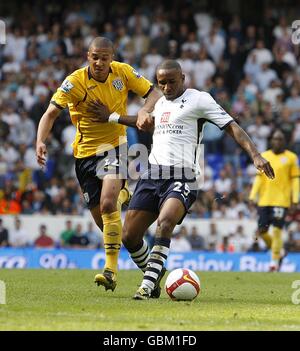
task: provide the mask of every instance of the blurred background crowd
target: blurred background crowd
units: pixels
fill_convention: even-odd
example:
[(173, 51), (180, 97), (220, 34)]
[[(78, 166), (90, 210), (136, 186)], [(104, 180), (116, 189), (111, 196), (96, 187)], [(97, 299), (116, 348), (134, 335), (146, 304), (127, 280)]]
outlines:
[[(59, 1), (29, 1), (20, 3), (15, 1), (0, 5), (0, 16), (6, 25), (6, 45), (0, 45), (0, 214), (51, 214), (82, 215), (87, 210), (74, 173), (74, 163), (71, 144), (75, 134), (75, 127), (71, 124), (67, 109), (63, 111), (55, 124), (48, 142), (48, 157), (46, 170), (41, 170), (35, 159), (35, 141), (37, 125), (53, 94), (68, 74), (87, 64), (86, 53), (91, 39), (99, 35), (107, 37), (115, 43), (117, 60), (129, 63), (143, 75), (155, 83), (155, 67), (165, 58), (177, 58), (186, 76), (186, 87), (207, 91), (245, 129), (261, 152), (269, 148), (269, 139), (273, 130), (280, 126), (286, 137), (288, 148), (300, 155), (300, 48), (291, 41), (293, 20), (300, 19), (300, 9), (296, 1), (255, 1), (247, 5), (237, 1), (218, 2), (174, 0), (171, 7), (167, 1), (137, 1), (115, 0), (111, 1)], [(205, 182), (189, 216), (193, 218), (210, 218), (213, 222), (221, 218), (234, 219), (256, 219), (256, 207), (248, 203), (248, 196), (256, 170), (247, 156), (229, 136), (212, 124), (207, 124), (204, 131), (205, 159)], [(129, 127), (128, 132), (129, 145), (140, 143), (151, 146), (151, 136)], [(299, 233), (300, 207), (294, 212), (289, 214), (289, 222), (293, 224), (289, 230), (290, 235), (300, 242)], [(128, 104), (128, 114), (135, 114), (143, 102), (137, 97), (131, 95)], [(176, 236), (190, 238), (193, 233), (181, 234), (182, 228)], [(208, 242), (203, 244), (206, 249), (212, 249), (213, 245)], [(240, 235), (241, 228), (235, 228), (233, 235)], [(130, 184), (134, 190), (135, 180)]]

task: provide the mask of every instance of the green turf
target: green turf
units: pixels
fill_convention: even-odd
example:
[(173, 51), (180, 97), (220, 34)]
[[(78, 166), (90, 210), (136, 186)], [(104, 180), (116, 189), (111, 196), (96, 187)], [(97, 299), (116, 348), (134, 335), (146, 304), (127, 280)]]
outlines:
[(6, 305), (0, 305), (0, 330), (300, 330), (300, 305), (293, 304), (291, 300), (292, 293), (296, 291), (291, 286), (293, 281), (300, 279), (299, 274), (267, 273), (203, 272), (199, 273), (202, 285), (202, 292), (194, 302), (175, 302), (170, 300), (164, 292), (159, 300), (137, 301), (131, 299), (141, 279), (141, 273), (137, 271), (120, 271), (118, 285), (115, 292), (106, 292), (101, 288), (94, 285), (93, 280), (96, 271), (88, 270), (9, 270), (1, 269), (0, 274), (0, 279), (6, 283)]

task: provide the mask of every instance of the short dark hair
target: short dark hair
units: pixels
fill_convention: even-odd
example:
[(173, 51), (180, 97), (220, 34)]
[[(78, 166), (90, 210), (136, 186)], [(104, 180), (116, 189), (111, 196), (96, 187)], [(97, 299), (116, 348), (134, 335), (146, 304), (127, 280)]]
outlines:
[(274, 129), (271, 135), (271, 140), (273, 138), (276, 133), (278, 133), (282, 134), (282, 135), (285, 140), (285, 133), (281, 130), (283, 129), (277, 128), (275, 129)]
[(110, 49), (114, 50), (114, 46), (113, 42), (109, 39), (105, 37), (95, 37), (90, 43), (89, 47), (89, 51), (92, 47), (97, 48), (112, 48)]
[(157, 70), (157, 71), (163, 69), (167, 69), (165, 70), (171, 69), (175, 69), (181, 71), (182, 71), (180, 64), (175, 60), (168, 59), (168, 60), (163, 61), (162, 63), (158, 65)]

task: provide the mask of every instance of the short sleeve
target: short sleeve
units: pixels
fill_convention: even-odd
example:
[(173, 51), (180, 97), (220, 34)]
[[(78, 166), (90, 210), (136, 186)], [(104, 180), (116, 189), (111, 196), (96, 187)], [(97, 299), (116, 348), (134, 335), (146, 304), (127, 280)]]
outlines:
[(84, 92), (81, 88), (78, 80), (74, 76), (70, 75), (65, 79), (52, 97), (51, 99), (51, 103), (55, 105), (57, 107), (62, 109), (67, 107), (69, 103), (71, 103), (75, 104), (79, 101), (82, 101), (84, 98)]
[(129, 65), (128, 64), (124, 64), (123, 69), (124, 72), (128, 83), (128, 90), (132, 91), (141, 97), (145, 97), (152, 87), (152, 83), (144, 77), (143, 76), (139, 74), (139, 72)]
[(234, 121), (234, 119), (218, 104), (217, 103), (209, 93), (203, 92), (202, 92), (200, 97), (199, 98), (199, 102), (198, 107), (202, 112), (203, 117), (208, 121), (214, 124), (220, 128), (221, 129), (223, 129), (227, 127), (230, 123)]
[(291, 173), (291, 178), (299, 177), (299, 172), (298, 157), (295, 155), (293, 158), (292, 162)]

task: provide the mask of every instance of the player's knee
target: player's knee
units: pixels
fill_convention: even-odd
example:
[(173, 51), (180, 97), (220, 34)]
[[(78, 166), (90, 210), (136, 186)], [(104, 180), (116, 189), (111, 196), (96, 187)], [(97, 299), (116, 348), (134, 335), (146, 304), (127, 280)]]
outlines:
[(109, 198), (104, 198), (106, 199), (101, 200), (100, 205), (100, 210), (102, 214), (115, 212), (117, 208), (116, 209), (116, 205), (113, 200)]
[(173, 218), (168, 217), (164, 217), (162, 218), (158, 218), (157, 222), (158, 226), (158, 227), (160, 234), (165, 235), (169, 235), (171, 234), (173, 230), (175, 225), (172, 219)]

